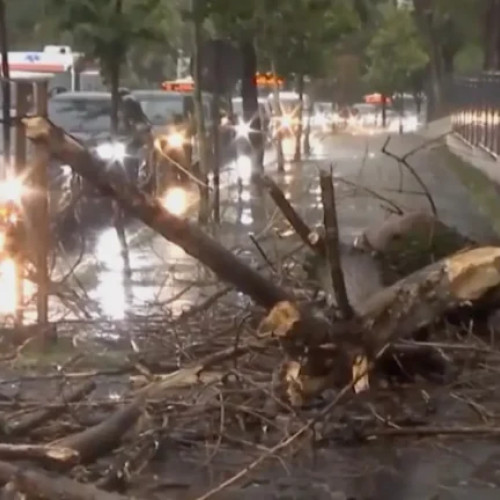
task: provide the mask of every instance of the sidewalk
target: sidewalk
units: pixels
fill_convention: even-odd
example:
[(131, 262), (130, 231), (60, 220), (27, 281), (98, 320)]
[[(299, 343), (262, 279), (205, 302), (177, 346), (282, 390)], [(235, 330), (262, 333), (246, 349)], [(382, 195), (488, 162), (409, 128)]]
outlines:
[(461, 181), (468, 191), (477, 206), (479, 211), (485, 215), (490, 221), (496, 233), (500, 236), (500, 164), (498, 160), (485, 151), (479, 148), (470, 146), (454, 134), (450, 134), (446, 139), (446, 143), (448, 152), (448, 160), (450, 167)]

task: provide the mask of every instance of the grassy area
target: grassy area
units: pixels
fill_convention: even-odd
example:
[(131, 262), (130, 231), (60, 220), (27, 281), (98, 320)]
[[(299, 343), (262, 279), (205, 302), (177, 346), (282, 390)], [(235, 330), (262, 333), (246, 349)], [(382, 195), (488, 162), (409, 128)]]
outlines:
[(485, 174), (479, 170), (449, 151), (447, 147), (443, 146), (443, 155), (447, 160), (447, 164), (458, 177), (469, 193), (481, 213), (488, 218), (496, 234), (500, 237), (500, 187), (496, 184)]

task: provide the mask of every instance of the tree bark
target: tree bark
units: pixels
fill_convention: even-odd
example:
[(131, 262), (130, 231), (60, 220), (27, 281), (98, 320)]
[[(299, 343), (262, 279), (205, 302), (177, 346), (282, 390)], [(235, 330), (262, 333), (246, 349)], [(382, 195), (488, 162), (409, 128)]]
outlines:
[(484, 25), (483, 36), (483, 48), (484, 58), (483, 69), (487, 71), (492, 71), (500, 69), (500, 0), (487, 0), (484, 14), (483, 27)]
[(384, 94), (383, 93), (381, 97), (382, 101), (382, 127), (385, 128), (386, 128), (387, 122), (387, 96)]
[(245, 123), (249, 123), (251, 126), (250, 140), (252, 145), (253, 171), (254, 179), (262, 174), (264, 170), (264, 149), (262, 127), (259, 110), (258, 99), (258, 93), (256, 80), (257, 66), (257, 58), (255, 46), (253, 40), (245, 40), (241, 42), (242, 66), (242, 85), (241, 92), (243, 104), (243, 113)]
[(283, 141), (282, 134), (280, 124), (280, 120), (282, 116), (282, 112), (280, 98), (280, 92), (279, 87), (277, 81), (277, 75), (276, 64), (274, 58), (271, 63), (272, 67), (272, 72), (275, 79), (275, 83), (273, 87), (273, 105), (274, 111), (273, 116), (276, 129), (274, 140), (276, 145), (277, 161), (278, 172), (283, 173), (285, 161), (284, 162)]
[(194, 42), (193, 46), (194, 58), (194, 70), (193, 75), (195, 84), (194, 99), (194, 103), (197, 131), (197, 138), (199, 151), (200, 171), (200, 180), (202, 184), (199, 185), (200, 193), (199, 222), (204, 224), (207, 223), (210, 217), (210, 204), (209, 195), (208, 176), (211, 160), (207, 138), (202, 93), (201, 54), (203, 42), (201, 5), (199, 0), (193, 0), (193, 20)]

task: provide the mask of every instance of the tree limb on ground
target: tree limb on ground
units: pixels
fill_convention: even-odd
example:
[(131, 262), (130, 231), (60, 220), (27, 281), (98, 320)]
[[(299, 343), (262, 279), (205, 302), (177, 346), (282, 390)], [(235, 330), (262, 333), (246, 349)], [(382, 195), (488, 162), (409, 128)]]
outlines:
[(79, 401), (89, 394), (95, 389), (96, 385), (94, 381), (87, 381), (73, 388), (69, 391), (61, 396), (54, 406), (42, 408), (15, 421), (5, 423), (3, 430), (7, 435), (19, 435), (27, 433), (46, 422), (48, 420), (56, 417), (64, 412), (65, 408), (64, 404)]
[[(103, 193), (110, 194), (128, 211), (211, 269), (219, 278), (232, 284), (259, 304), (272, 311), (268, 317), (281, 318), (280, 314), (273, 314), (276, 308), (287, 304), (288, 311), (295, 309), (295, 313), (287, 316), (288, 327), (279, 337), (287, 353), (292, 359), (307, 358), (307, 371), (326, 373), (336, 370), (341, 375), (350, 377), (350, 368), (360, 349), (368, 349), (371, 353), (399, 336), (405, 336), (437, 320), (445, 313), (465, 303), (478, 301), (491, 289), (500, 285), (500, 249), (493, 247), (482, 248), (452, 256), (415, 273), (392, 286), (377, 293), (358, 307), (360, 317), (352, 321), (332, 324), (320, 315), (316, 316), (306, 309), (298, 309), (291, 294), (260, 275), (203, 232), (200, 228), (167, 212), (158, 201), (143, 193), (135, 186), (124, 183), (109, 172), (104, 163), (97, 160), (78, 142), (43, 118), (24, 118), (28, 139), (45, 144), (52, 156), (69, 165), (86, 180), (100, 188)], [(274, 328), (272, 320), (267, 325)]]
[(6, 462), (0, 461), (0, 483), (6, 484), (10, 482), (15, 482), (16, 490), (27, 495), (32, 498), (51, 500), (59, 499), (70, 500), (132, 500), (131, 498), (97, 489), (94, 486), (80, 483), (62, 476), (49, 476), (44, 472), (22, 466), (18, 466)]

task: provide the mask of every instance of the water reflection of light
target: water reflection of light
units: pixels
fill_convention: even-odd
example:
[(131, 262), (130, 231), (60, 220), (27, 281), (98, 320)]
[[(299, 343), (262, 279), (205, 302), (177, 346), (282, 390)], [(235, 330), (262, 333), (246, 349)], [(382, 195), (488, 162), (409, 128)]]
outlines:
[(249, 191), (247, 190), (243, 190), (240, 195), (240, 199), (244, 202), (249, 202), (251, 198), (251, 195)]
[(96, 289), (97, 299), (104, 315), (114, 320), (120, 320), (125, 319), (125, 315), (127, 307), (127, 298), (124, 284), (123, 282), (124, 278), (122, 275), (115, 272), (101, 272), (99, 278), (99, 283)]
[(245, 209), (242, 213), (240, 220), (240, 222), (244, 225), (250, 225), (253, 223), (253, 219), (252, 214), (250, 209)]
[(95, 292), (97, 300), (105, 315), (115, 320), (124, 319), (127, 304), (125, 288), (123, 282), (124, 278), (122, 272), (123, 272), (124, 264), (121, 254), (121, 246), (114, 228), (109, 228), (101, 233), (96, 244), (96, 257), (98, 261), (105, 269), (99, 273), (99, 282)]
[(100, 234), (95, 248), (97, 260), (107, 268), (107, 270), (122, 271), (124, 266), (123, 260), (121, 257), (121, 246), (114, 228), (110, 228), (105, 230)]
[(293, 179), (294, 176), (292, 174), (288, 173), (287, 172), (284, 176), (284, 182), (287, 184), (291, 183)]
[(236, 166), (236, 173), (239, 179), (243, 181), (247, 181), (251, 179), (252, 173), (252, 162), (251, 158), (245, 155), (241, 155), (237, 157)]

